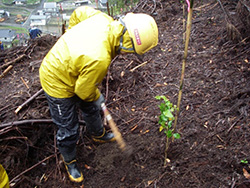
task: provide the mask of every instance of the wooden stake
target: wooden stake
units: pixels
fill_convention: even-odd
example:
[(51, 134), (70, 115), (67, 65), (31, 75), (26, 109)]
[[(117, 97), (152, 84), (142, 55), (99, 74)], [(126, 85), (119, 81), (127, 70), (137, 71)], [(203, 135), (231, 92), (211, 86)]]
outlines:
[(190, 37), (192, 21), (192, 15), (193, 9), (192, 11), (193, 5), (193, 0), (191, 0), (190, 3), (190, 5), (188, 15), (186, 29), (186, 33), (185, 38), (186, 36), (185, 44), (184, 55), (182, 65), (182, 70), (180, 84), (179, 88), (179, 92), (177, 106), (177, 110), (175, 118), (174, 126), (173, 129), (175, 130), (176, 128), (178, 116), (179, 115), (181, 99), (182, 95), (182, 91), (184, 83), (184, 78), (186, 62), (187, 58), (188, 50), (188, 46)]

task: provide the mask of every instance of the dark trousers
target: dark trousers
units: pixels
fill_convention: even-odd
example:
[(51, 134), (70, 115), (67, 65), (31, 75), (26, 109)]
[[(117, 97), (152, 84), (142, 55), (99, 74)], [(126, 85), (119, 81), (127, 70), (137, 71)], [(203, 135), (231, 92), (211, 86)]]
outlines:
[(63, 156), (65, 161), (68, 162), (76, 158), (76, 143), (79, 137), (79, 122), (78, 118), (77, 107), (79, 108), (82, 113), (84, 121), (85, 121), (88, 132), (93, 135), (101, 135), (103, 131), (103, 126), (100, 111), (100, 107), (93, 102), (86, 102), (82, 100), (76, 95), (70, 98), (56, 98), (52, 97), (45, 93), (46, 97), (48, 101), (51, 115), (54, 123), (58, 126), (57, 137), (57, 145), (60, 152)]

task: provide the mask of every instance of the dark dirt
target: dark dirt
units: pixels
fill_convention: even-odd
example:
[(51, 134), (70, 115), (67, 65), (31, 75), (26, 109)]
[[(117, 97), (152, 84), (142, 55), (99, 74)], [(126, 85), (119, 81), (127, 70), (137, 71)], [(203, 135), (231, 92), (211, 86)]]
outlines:
[[(164, 167), (165, 134), (159, 132), (158, 117), (160, 112), (158, 106), (160, 102), (153, 97), (157, 95), (166, 95), (174, 105), (177, 101), (184, 49), (183, 38), (183, 7), (179, 1), (157, 1), (156, 11), (158, 14), (155, 18), (159, 27), (159, 45), (143, 56), (142, 61), (132, 54), (120, 56), (112, 62), (109, 73), (103, 82), (102, 92), (107, 98), (107, 105), (126, 143), (133, 148), (133, 154), (129, 158), (121, 151), (116, 143), (96, 145), (84, 133), (84, 126), (79, 126), (82, 133), (77, 146), (77, 159), (85, 177), (84, 188), (140, 188), (144, 187), (157, 188), (219, 188), (250, 188), (250, 182), (243, 170), (250, 172), (250, 73), (250, 62), (249, 13), (240, 9), (238, 1), (229, 0), (223, 1), (223, 5), (230, 18), (226, 20), (225, 13), (217, 1), (209, 1), (195, 2), (193, 16), (193, 22), (188, 54), (180, 112), (177, 127), (177, 131), (181, 134), (181, 138), (171, 143), (168, 152), (169, 163)], [(80, 187), (69, 181), (59, 156), (55, 143), (56, 126), (52, 123), (28, 123), (17, 125), (5, 124), (20, 120), (51, 119), (45, 97), (43, 93), (25, 107), (16, 116), (14, 112), (16, 108), (28, 99), (40, 89), (38, 70), (42, 59), (57, 40), (55, 36), (47, 35), (28, 42), (28, 46), (18, 47), (0, 52), (0, 60), (1, 74), (6, 68), (5, 64), (18, 58), (14, 63), (11, 71), (4, 77), (0, 81), (1, 88), (0, 93), (0, 162), (7, 170), (11, 183), (11, 187)], [(130, 70), (146, 61), (147, 63), (131, 72)], [(244, 4), (249, 7), (248, 1), (241, 0)], [(247, 160), (249, 164), (244, 164), (240, 160)], [(29, 88), (27, 88), (21, 78), (25, 81)], [(141, 11), (138, 6), (135, 11)]]

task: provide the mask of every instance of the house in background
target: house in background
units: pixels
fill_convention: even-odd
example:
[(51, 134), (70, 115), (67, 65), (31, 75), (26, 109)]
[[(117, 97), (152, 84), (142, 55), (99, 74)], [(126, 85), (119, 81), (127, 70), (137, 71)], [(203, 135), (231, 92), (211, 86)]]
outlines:
[(36, 16), (37, 15), (45, 15), (44, 10), (37, 10)]
[(74, 2), (75, 6), (80, 6), (89, 4), (89, 1), (87, 0), (79, 0), (81, 1), (76, 1)]
[(14, 0), (13, 3), (14, 4), (19, 5), (23, 5), (27, 3), (27, 0)]
[(107, 8), (107, 2), (109, 1), (105, 0), (99, 0), (99, 3), (102, 8)]
[(30, 26), (34, 26), (43, 25), (43, 26), (47, 24), (47, 16), (43, 15), (31, 15), (30, 20)]
[(55, 2), (47, 2), (45, 3), (44, 4), (43, 10), (45, 14), (45, 15), (58, 16), (59, 12), (59, 8), (57, 7), (57, 3)]
[(1, 19), (3, 17), (10, 17), (10, 13), (9, 12), (4, 10), (0, 10), (0, 15)]
[(2, 22), (6, 20), (10, 17), (10, 13), (9, 12), (4, 10), (0, 10), (0, 22)]
[(12, 42), (16, 39), (16, 32), (15, 30), (7, 29), (0, 29), (0, 42), (1, 40), (3, 44), (8, 47), (11, 46), (12, 46)]

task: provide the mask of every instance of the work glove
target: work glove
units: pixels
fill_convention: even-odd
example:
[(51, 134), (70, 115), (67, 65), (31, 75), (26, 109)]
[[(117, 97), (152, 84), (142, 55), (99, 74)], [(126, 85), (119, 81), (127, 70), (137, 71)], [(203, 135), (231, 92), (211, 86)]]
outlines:
[(99, 110), (102, 110), (101, 105), (103, 103), (105, 103), (105, 99), (103, 95), (101, 93), (100, 96), (97, 100), (93, 102), (95, 106), (99, 108)]

